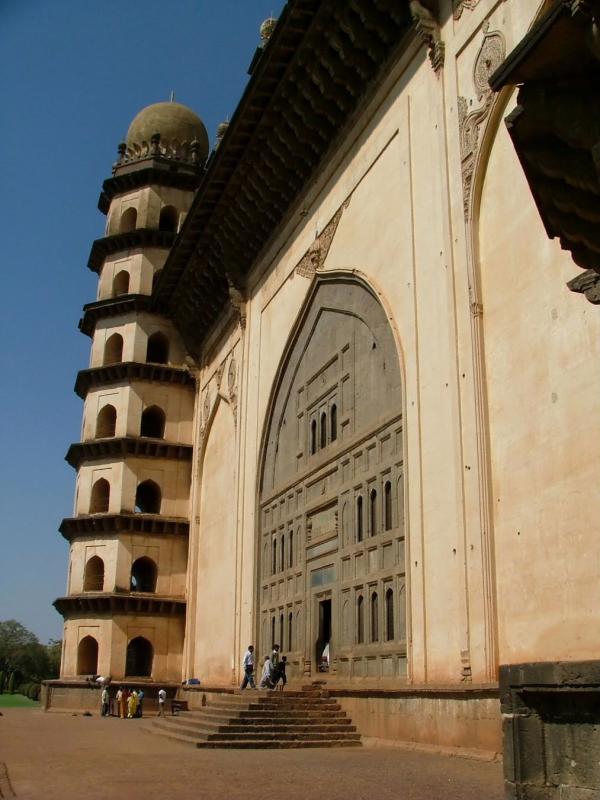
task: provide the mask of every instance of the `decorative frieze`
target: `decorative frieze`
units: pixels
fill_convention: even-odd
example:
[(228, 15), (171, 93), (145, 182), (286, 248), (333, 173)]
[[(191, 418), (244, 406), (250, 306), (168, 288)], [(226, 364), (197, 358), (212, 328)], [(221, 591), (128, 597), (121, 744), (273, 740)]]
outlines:
[(454, 7), (454, 19), (457, 20), (462, 16), (464, 10), (471, 10), (478, 4), (479, 0), (455, 0)]

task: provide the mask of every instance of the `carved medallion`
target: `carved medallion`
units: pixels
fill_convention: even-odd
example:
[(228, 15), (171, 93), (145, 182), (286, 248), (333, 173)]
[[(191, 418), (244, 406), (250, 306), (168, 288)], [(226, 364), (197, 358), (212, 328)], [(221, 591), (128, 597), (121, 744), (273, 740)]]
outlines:
[(469, 218), (471, 202), (472, 185), (481, 128), (488, 116), (493, 102), (494, 94), (489, 85), (489, 78), (505, 58), (506, 47), (503, 35), (499, 31), (489, 32), (489, 21), (484, 26), (485, 37), (476, 58), (473, 71), (473, 80), (479, 106), (471, 112), (469, 102), (465, 97), (458, 96), (458, 116), (459, 124), (463, 190), (463, 203), (465, 219)]
[(227, 379), (228, 385), (228, 391), (230, 396), (234, 394), (236, 383), (236, 363), (234, 358), (232, 356), (229, 367)]

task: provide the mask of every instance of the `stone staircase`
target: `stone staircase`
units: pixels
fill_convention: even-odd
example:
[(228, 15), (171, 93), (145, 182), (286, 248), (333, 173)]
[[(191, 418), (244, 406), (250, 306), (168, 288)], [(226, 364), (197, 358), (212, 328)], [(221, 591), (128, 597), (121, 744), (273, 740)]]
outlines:
[(291, 748), (361, 746), (360, 735), (338, 703), (330, 699), (326, 691), (312, 687), (303, 687), (302, 691), (266, 692), (248, 689), (231, 694), (224, 694), (198, 711), (182, 711), (176, 716), (168, 716), (154, 719), (148, 730), (200, 748)]

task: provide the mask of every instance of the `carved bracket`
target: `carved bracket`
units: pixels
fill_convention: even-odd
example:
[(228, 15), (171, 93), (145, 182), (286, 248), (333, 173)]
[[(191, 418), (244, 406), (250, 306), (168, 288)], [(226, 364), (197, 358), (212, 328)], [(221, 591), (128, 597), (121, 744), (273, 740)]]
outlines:
[(600, 275), (593, 270), (588, 269), (567, 282), (568, 289), (574, 292), (583, 294), (589, 302), (595, 305), (600, 305)]
[(431, 12), (423, 6), (420, 0), (410, 0), (410, 12), (416, 28), (417, 32), (428, 48), (429, 57), (434, 71), (437, 72), (444, 66), (445, 46), (442, 40), (439, 23)]
[(229, 296), (230, 304), (237, 313), (239, 317), (239, 321), (242, 331), (245, 331), (247, 317), (246, 308), (246, 296), (245, 287), (241, 279), (233, 272), (227, 272), (226, 276), (228, 284)]
[(465, 219), (469, 219), (472, 193), (472, 182), (479, 142), (480, 129), (488, 117), (492, 105), (494, 94), (489, 85), (489, 78), (505, 58), (506, 48), (504, 37), (499, 31), (489, 32), (489, 21), (484, 26), (484, 40), (476, 57), (473, 72), (473, 80), (479, 106), (471, 112), (469, 101), (463, 96), (458, 97), (458, 111), (463, 189), (463, 204)]
[(461, 17), (464, 10), (472, 10), (478, 4), (479, 0), (455, 0), (454, 9), (454, 19), (457, 20)]

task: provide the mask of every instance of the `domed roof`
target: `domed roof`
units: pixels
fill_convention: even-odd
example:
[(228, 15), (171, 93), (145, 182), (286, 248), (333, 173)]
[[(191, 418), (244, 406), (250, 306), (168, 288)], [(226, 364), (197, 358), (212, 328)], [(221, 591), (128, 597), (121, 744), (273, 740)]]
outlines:
[(202, 120), (190, 109), (185, 105), (175, 102), (161, 102), (144, 107), (135, 117), (131, 123), (127, 132), (126, 143), (129, 148), (140, 147), (151, 142), (152, 135), (159, 132), (161, 145), (166, 146), (176, 143), (180, 145), (184, 143), (190, 144), (194, 139), (199, 142), (201, 155), (206, 158), (209, 148), (208, 134)]

